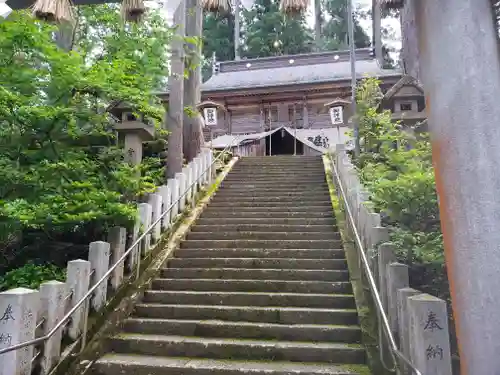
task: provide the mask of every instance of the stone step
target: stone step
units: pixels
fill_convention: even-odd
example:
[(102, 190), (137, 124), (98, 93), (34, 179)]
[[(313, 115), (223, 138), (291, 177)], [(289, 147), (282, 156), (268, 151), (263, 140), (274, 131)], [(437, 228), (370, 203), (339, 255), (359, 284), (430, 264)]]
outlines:
[(326, 180), (318, 181), (313, 182), (307, 179), (302, 181), (293, 179), (289, 181), (279, 179), (273, 180), (261, 180), (249, 179), (248, 181), (236, 180), (222, 180), (220, 187), (235, 188), (235, 187), (252, 189), (261, 188), (286, 188), (294, 185), (299, 188), (308, 189), (313, 186), (319, 188), (327, 189), (328, 187)]
[(266, 163), (276, 163), (280, 164), (288, 162), (310, 162), (318, 164), (323, 164), (322, 156), (312, 155), (314, 156), (296, 155), (270, 155), (272, 156), (248, 157), (250, 156), (241, 157), (237, 164), (238, 165), (252, 164), (263, 165)]
[(322, 163), (322, 156), (320, 155), (264, 155), (261, 156), (245, 156), (241, 158), (241, 162), (257, 161), (260, 163), (268, 161), (277, 160), (296, 160), (294, 159), (301, 160), (314, 160)]
[(261, 211), (219, 210), (209, 210), (210, 205), (201, 215), (201, 219), (212, 218), (221, 218), (226, 219), (230, 218), (235, 220), (256, 218), (261, 219), (279, 219), (300, 218), (300, 220), (307, 220), (321, 218), (328, 218), (334, 221), (333, 210), (315, 211), (310, 212), (304, 211), (270, 211), (272, 210)]
[(320, 259), (324, 260), (333, 259), (345, 259), (345, 253), (343, 249), (258, 249), (254, 249), (210, 248), (182, 248), (175, 251), (175, 256), (182, 259), (191, 258), (259, 258), (261, 259), (276, 258), (309, 259)]
[(174, 258), (167, 261), (168, 267), (177, 268), (235, 268), (258, 269), (305, 269), (336, 270), (347, 270), (347, 260), (339, 259), (304, 259), (282, 258), (219, 258)]
[(317, 205), (296, 206), (290, 207), (286, 205), (270, 207), (266, 205), (258, 204), (257, 203), (252, 206), (254, 207), (248, 206), (244, 207), (240, 206), (235, 207), (214, 205), (210, 204), (206, 210), (206, 212), (217, 211), (225, 211), (254, 212), (329, 212), (333, 217), (333, 211), (332, 207), (330, 203), (327, 204)]
[(276, 182), (276, 183), (289, 184), (309, 184), (309, 185), (325, 183), (326, 179), (325, 176), (320, 176), (312, 177), (292, 175), (288, 174), (288, 176), (286, 177), (266, 175), (248, 175), (247, 177), (235, 176), (228, 175), (224, 180), (224, 182), (232, 182), (247, 183), (252, 184), (259, 183), (268, 184)]
[(252, 200), (278, 200), (282, 201), (299, 200), (329, 200), (330, 196), (328, 191), (315, 191), (311, 192), (307, 191), (286, 192), (266, 193), (261, 193), (252, 191), (242, 192), (233, 192), (229, 190), (221, 190), (216, 193), (213, 199), (220, 198), (222, 197), (229, 200), (239, 200), (243, 199)]
[(323, 240), (319, 239), (315, 240), (261, 240), (255, 239), (233, 240), (224, 240), (186, 240), (181, 243), (181, 248), (244, 248), (281, 249), (339, 249), (343, 246), (340, 240)]
[(323, 165), (323, 161), (319, 159), (295, 159), (297, 160), (289, 159), (279, 159), (277, 158), (273, 160), (248, 160), (242, 159), (235, 165), (239, 167), (248, 166), (282, 166), (295, 165), (299, 167), (305, 165), (313, 167), (316, 166)]
[[(253, 171), (257, 174), (266, 174), (270, 173), (277, 174), (285, 174), (289, 172), (290, 168), (284, 168), (279, 166), (267, 165), (262, 166), (248, 165), (240, 165), (236, 164), (234, 168), (231, 170), (230, 174), (243, 174), (249, 171)], [(325, 174), (325, 170), (322, 164), (316, 165), (309, 165), (306, 169), (302, 166), (299, 168), (293, 168), (294, 171), (301, 175), (310, 175)]]
[(313, 165), (309, 164), (303, 165), (268, 165), (270, 164), (261, 166), (255, 165), (236, 165), (230, 173), (231, 174), (240, 174), (242, 175), (246, 173), (259, 174), (285, 174), (288, 172), (293, 172), (299, 175), (325, 175), (325, 170), (323, 165)]
[(305, 177), (303, 178), (297, 177), (291, 172), (289, 178), (281, 178), (277, 177), (273, 178), (269, 178), (266, 176), (249, 176), (245, 179), (241, 178), (230, 179), (228, 175), (220, 184), (229, 185), (254, 185), (258, 187), (272, 187), (270, 181), (279, 185), (278, 186), (284, 187), (293, 185), (298, 186), (327, 186), (326, 177), (312, 179)]
[(352, 293), (352, 288), (350, 282), (333, 282), (311, 281), (290, 281), (268, 280), (236, 280), (214, 279), (161, 279), (155, 279), (152, 283), (152, 288), (159, 290), (180, 290), (203, 291), (222, 291), (245, 292), (305, 293), (318, 294), (348, 294)]
[(327, 186), (319, 185), (299, 185), (291, 184), (285, 185), (278, 183), (266, 184), (260, 185), (241, 183), (232, 183), (231, 185), (221, 186), (222, 190), (218, 191), (227, 194), (245, 194), (245, 191), (249, 196), (252, 194), (261, 196), (264, 195), (283, 195), (287, 193), (296, 194), (327, 194), (329, 191)]
[(326, 174), (325, 174), (324, 170), (316, 169), (307, 169), (303, 168), (299, 170), (293, 170), (286, 168), (270, 170), (269, 169), (253, 170), (246, 169), (248, 170), (235, 169), (230, 172), (226, 177), (227, 178), (231, 177), (236, 178), (249, 178), (253, 177), (260, 178), (267, 178), (265, 177), (274, 178), (283, 178), (290, 179), (292, 176), (289, 172), (293, 172), (293, 177), (301, 178), (305, 179), (310, 178), (314, 179), (317, 178), (325, 178)]
[(134, 316), (146, 318), (173, 319), (220, 320), (239, 322), (239, 321), (284, 324), (314, 324), (337, 325), (358, 325), (358, 320), (356, 309), (321, 309), (290, 307), (266, 307), (244, 306), (225, 306), (203, 305), (183, 305), (147, 304), (141, 303), (136, 306)]
[(239, 186), (233, 184), (233, 186), (227, 186), (223, 189), (218, 190), (218, 194), (223, 192), (229, 194), (246, 194), (244, 193), (253, 194), (288, 194), (286, 193), (294, 194), (298, 193), (301, 194), (305, 194), (326, 193), (329, 191), (327, 186), (322, 184), (320, 185), (297, 185), (293, 184), (288, 186), (279, 186), (269, 185), (251, 186), (249, 189), (245, 186)]
[(335, 232), (336, 228), (332, 225), (308, 225), (304, 223), (292, 225), (260, 224), (241, 224), (232, 222), (231, 224), (208, 225), (198, 224), (192, 227), (191, 231), (194, 232), (236, 232), (270, 232), (274, 233), (281, 232), (309, 232), (313, 233), (324, 232)]
[(264, 201), (269, 200), (273, 201), (275, 200), (284, 201), (301, 200), (299, 201), (310, 200), (330, 200), (330, 196), (328, 192), (319, 192), (313, 193), (305, 191), (306, 192), (294, 192), (282, 193), (284, 192), (273, 193), (243, 192), (236, 192), (236, 193), (229, 191), (223, 190), (217, 192), (212, 201), (212, 202), (218, 199), (223, 199), (229, 201), (255, 200), (260, 201), (260, 200)]
[(202, 217), (197, 220), (196, 226), (207, 225), (253, 225), (251, 226), (260, 225), (264, 225), (271, 226), (275, 225), (280, 226), (285, 226), (289, 225), (293, 226), (298, 225), (308, 226), (319, 225), (329, 225), (334, 231), (336, 227), (336, 221), (334, 217), (314, 218), (241, 218), (237, 219), (233, 218), (204, 218)]
[(305, 165), (294, 165), (290, 164), (286, 165), (275, 165), (269, 164), (258, 166), (260, 165), (236, 165), (230, 173), (241, 174), (247, 173), (262, 174), (284, 174), (288, 172), (295, 172), (302, 175), (310, 175), (325, 174), (324, 165), (314, 165), (305, 163)]
[(275, 293), (237, 292), (228, 292), (216, 291), (210, 292), (188, 291), (147, 290), (144, 295), (143, 303), (179, 304), (186, 305), (207, 305), (248, 306), (296, 307), (325, 308), (355, 308), (354, 299), (352, 295), (318, 294)]
[[(250, 168), (243, 169), (233, 169), (227, 176), (236, 177), (247, 178), (253, 176), (285, 177), (288, 178), (290, 177), (290, 170), (286, 169), (248, 169)], [(325, 173), (324, 169), (320, 168), (315, 168), (313, 169), (309, 168), (306, 170), (297, 170), (293, 171), (295, 176), (300, 177), (309, 178), (325, 177)]]
[(233, 174), (243, 174), (247, 173), (263, 175), (264, 174), (286, 174), (287, 172), (291, 172), (306, 176), (311, 175), (325, 175), (325, 170), (323, 165), (314, 165), (305, 163), (305, 165), (294, 165), (290, 164), (286, 165), (276, 165), (268, 164), (260, 166), (258, 165), (236, 165), (230, 173)]
[(193, 232), (189, 232), (187, 235), (187, 240), (243, 240), (247, 239), (264, 240), (281, 239), (289, 241), (294, 240), (340, 240), (340, 234), (331, 230), (327, 232), (274, 232), (276, 233), (268, 232)]
[(160, 335), (128, 334), (121, 334), (107, 340), (109, 350), (114, 352), (176, 357), (183, 356), (193, 358), (269, 360), (279, 359), (286, 361), (362, 364), (366, 362), (365, 353), (361, 347), (354, 344), (334, 343), (308, 343), (284, 341), (246, 340), (215, 338), (207, 338)]
[(313, 167), (323, 166), (323, 161), (318, 159), (305, 159), (289, 160), (285, 159), (265, 160), (247, 160), (241, 159), (236, 165), (237, 167), (241, 167), (256, 166), (254, 167), (263, 166), (281, 166), (294, 165), (298, 166), (305, 165)]
[(246, 279), (269, 280), (297, 280), (320, 281), (348, 281), (348, 270), (322, 270), (268, 269), (252, 269), (230, 268), (213, 268), (209, 269), (203, 268), (163, 268), (160, 276), (165, 278), (194, 279), (234, 279), (238, 280)]
[(114, 354), (106, 354), (93, 365), (93, 375), (115, 375), (122, 374), (145, 375), (348, 375), (369, 374), (368, 368), (360, 365), (351, 366), (347, 365), (317, 364), (305, 364), (294, 362), (267, 361), (244, 361), (183, 358), (162, 357)]
[(305, 166), (312, 168), (317, 168), (324, 165), (322, 161), (314, 160), (274, 160), (276, 161), (248, 162), (242, 161), (236, 164), (236, 167), (240, 168), (244, 168), (271, 167), (279, 168), (279, 167), (283, 168), (284, 167), (300, 169), (302, 166), (302, 171)]
[(288, 201), (284, 200), (274, 200), (270, 199), (266, 200), (245, 200), (243, 199), (239, 201), (233, 200), (222, 199), (213, 199), (210, 203), (210, 207), (222, 207), (235, 208), (258, 207), (281, 208), (286, 208), (290, 209), (306, 207), (312, 207), (325, 206), (331, 209), (331, 201), (323, 199), (306, 200), (302, 200), (296, 199)]
[(300, 341), (327, 342), (359, 343), (361, 338), (361, 332), (358, 326), (309, 325), (305, 324), (287, 325), (265, 323), (237, 322), (214, 320), (187, 320), (136, 318), (130, 318), (125, 321), (125, 331), (131, 333), (154, 334), (185, 336), (193, 337), (232, 338), (270, 340)]

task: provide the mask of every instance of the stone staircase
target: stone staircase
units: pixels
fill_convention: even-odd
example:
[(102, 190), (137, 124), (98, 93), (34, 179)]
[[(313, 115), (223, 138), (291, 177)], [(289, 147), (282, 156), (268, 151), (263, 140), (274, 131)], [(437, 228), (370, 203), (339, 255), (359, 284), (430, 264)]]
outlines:
[(360, 344), (361, 335), (344, 252), (337, 232), (321, 157), (243, 157), (227, 176), (218, 192), (186, 238), (137, 306), (133, 315), (125, 322), (122, 333), (108, 339), (110, 353), (97, 360), (92, 367), (93, 375), (202, 375), (206, 374), (229, 375), (253, 374), (280, 375), (368, 374), (364, 350)]

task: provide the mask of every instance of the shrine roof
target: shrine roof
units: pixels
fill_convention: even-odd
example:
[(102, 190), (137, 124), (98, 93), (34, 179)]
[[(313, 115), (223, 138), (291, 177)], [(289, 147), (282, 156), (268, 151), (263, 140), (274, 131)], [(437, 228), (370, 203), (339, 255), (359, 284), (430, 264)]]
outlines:
[[(215, 74), (202, 85), (202, 91), (219, 91), (241, 89), (246, 89), (303, 84), (325, 83), (351, 80), (351, 67), (348, 51), (329, 52), (282, 56), (222, 62), (218, 64)], [(381, 68), (376, 60), (371, 57), (368, 49), (357, 50), (356, 67), (356, 75), (358, 79), (368, 76), (375, 77), (400, 76), (401, 72), (397, 70), (390, 70)]]

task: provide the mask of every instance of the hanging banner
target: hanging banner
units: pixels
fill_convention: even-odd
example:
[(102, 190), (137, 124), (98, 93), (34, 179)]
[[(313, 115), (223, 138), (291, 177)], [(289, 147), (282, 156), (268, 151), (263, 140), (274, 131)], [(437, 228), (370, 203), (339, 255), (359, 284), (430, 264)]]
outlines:
[(333, 125), (338, 125), (343, 124), (343, 107), (341, 106), (337, 106), (335, 107), (331, 107), (329, 111), (330, 113), (331, 121)]
[(217, 124), (217, 112), (216, 108), (204, 108), (204, 113), (205, 125), (208, 126), (216, 126)]

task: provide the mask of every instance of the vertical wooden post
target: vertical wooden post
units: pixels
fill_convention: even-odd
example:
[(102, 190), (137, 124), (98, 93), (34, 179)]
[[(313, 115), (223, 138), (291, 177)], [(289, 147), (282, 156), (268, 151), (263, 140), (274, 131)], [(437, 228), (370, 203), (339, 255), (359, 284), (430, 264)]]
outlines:
[(497, 194), (500, 190), (500, 175), (498, 171), (500, 156), (500, 107), (497, 102), (500, 95), (500, 65), (499, 42), (491, 0), (440, 0), (436, 1), (415, 1), (417, 33), (419, 40), (421, 78), (425, 89), (428, 119), (431, 137), (445, 253), (460, 353), (461, 375), (496, 374), (500, 368), (500, 321), (497, 317), (500, 306), (500, 295), (498, 287), (500, 283), (500, 252), (498, 248), (500, 241), (500, 201)]

